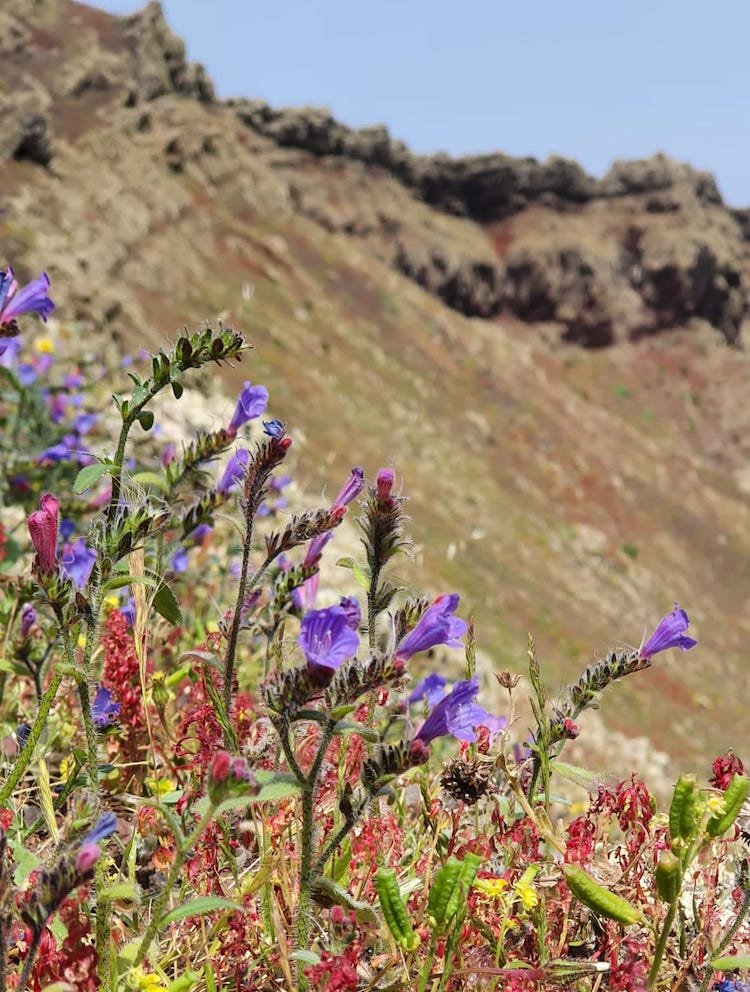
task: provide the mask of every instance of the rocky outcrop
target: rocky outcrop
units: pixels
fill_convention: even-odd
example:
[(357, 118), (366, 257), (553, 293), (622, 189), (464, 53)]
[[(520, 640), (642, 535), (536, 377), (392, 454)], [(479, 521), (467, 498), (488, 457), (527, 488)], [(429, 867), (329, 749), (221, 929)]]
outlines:
[[(458, 245), (431, 237), (421, 215), (413, 228), (402, 200), (396, 209), (385, 197), (379, 206), (377, 221), (362, 223), (370, 208), (360, 194), (362, 179), (360, 169), (339, 170), (338, 189), (325, 198), (325, 168), (322, 164), (317, 189), (311, 189), (316, 179), (295, 182), (298, 208), (325, 227), (380, 242), (380, 249), (398, 270), (463, 314), (490, 318), (507, 311), (529, 322), (557, 322), (564, 338), (594, 348), (676, 327), (695, 317), (709, 321), (732, 345), (738, 342), (748, 314), (747, 235), (750, 225), (743, 212), (725, 209), (713, 176), (660, 155), (637, 161), (617, 161), (600, 181), (590, 176), (576, 163), (557, 157), (541, 162), (496, 154), (454, 159), (444, 155), (416, 156), (381, 127), (356, 130), (345, 127), (324, 110), (309, 108), (275, 110), (262, 101), (240, 100), (231, 103), (241, 122), (285, 148), (295, 148), (324, 161), (337, 158), (388, 173), (419, 202), (481, 225), (486, 239)], [(340, 222), (340, 193), (349, 175), (352, 179), (350, 196), (358, 214)]]

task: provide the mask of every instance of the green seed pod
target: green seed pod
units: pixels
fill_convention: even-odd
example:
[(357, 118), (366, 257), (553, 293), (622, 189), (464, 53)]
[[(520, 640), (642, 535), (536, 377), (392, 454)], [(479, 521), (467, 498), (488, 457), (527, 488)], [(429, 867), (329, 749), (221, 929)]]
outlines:
[(669, 825), (672, 841), (687, 841), (694, 835), (697, 828), (697, 812), (696, 808), (697, 794), (696, 780), (694, 775), (681, 775), (675, 786), (669, 814)]
[(463, 864), (455, 858), (451, 856), (436, 875), (432, 882), (428, 902), (428, 912), (435, 928), (441, 929), (450, 918), (449, 909), (454, 912), (457, 907), (457, 899), (455, 903), (455, 908), (451, 905), (454, 901), (453, 897), (459, 888)]
[(657, 865), (655, 876), (656, 889), (661, 899), (666, 903), (671, 904), (675, 902), (679, 895), (682, 882), (682, 868), (680, 859), (671, 852), (665, 851), (661, 856)]
[(400, 893), (395, 868), (381, 868), (377, 872), (375, 878), (375, 885), (383, 917), (392, 935), (401, 948), (408, 951), (414, 950), (419, 946), (420, 940), (419, 935), (412, 928), (404, 901)]
[(462, 861), (457, 884), (449, 900), (444, 917), (445, 921), (450, 921), (458, 913), (461, 898), (465, 899), (475, 879), (479, 868), (483, 862), (483, 858), (472, 853), (467, 853)]
[(568, 887), (575, 897), (590, 909), (603, 916), (625, 925), (631, 925), (641, 920), (641, 913), (625, 900), (600, 885), (589, 875), (579, 867), (575, 865), (565, 864), (562, 868)]
[(721, 835), (733, 825), (747, 797), (750, 786), (750, 779), (743, 775), (735, 774), (724, 793), (723, 800), (725, 813), (716, 815), (709, 820), (706, 826), (706, 832), (710, 837), (715, 838)]

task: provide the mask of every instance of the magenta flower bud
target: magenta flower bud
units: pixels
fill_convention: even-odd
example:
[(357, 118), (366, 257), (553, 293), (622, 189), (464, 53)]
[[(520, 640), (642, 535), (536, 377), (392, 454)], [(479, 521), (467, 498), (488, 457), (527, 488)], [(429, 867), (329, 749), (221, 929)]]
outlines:
[(231, 757), (226, 751), (221, 751), (214, 756), (211, 767), (210, 774), (211, 782), (215, 784), (221, 784), (227, 781), (229, 777), (231, 768)]
[(75, 867), (76, 873), (80, 876), (86, 876), (93, 868), (100, 856), (100, 849), (97, 843), (93, 843), (89, 842), (84, 844), (79, 850), (75, 859)]
[(684, 651), (688, 650), (697, 644), (695, 640), (684, 633), (689, 627), (688, 614), (675, 603), (673, 612), (661, 619), (654, 632), (640, 650), (640, 658), (649, 660), (654, 654), (673, 647), (679, 647)]
[(393, 470), (383, 468), (379, 471), (376, 480), (378, 499), (383, 502), (390, 497), (395, 477)]
[(364, 486), (364, 470), (360, 467), (354, 467), (351, 471), (350, 477), (342, 488), (332, 504), (332, 509), (347, 506), (360, 494)]
[(39, 572), (43, 575), (50, 575), (55, 570), (59, 512), (59, 501), (54, 495), (46, 494), (40, 498), (40, 509), (31, 513), (28, 518), (28, 527), (32, 542), (36, 552), (36, 565)]

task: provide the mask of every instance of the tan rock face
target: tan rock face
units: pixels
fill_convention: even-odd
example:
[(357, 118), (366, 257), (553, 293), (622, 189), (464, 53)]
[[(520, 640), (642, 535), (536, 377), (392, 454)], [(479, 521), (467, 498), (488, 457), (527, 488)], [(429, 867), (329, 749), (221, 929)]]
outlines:
[[(240, 367), (208, 386), (207, 414), (220, 418), (233, 404), (214, 395), (250, 379), (270, 387), (272, 415), (284, 418), (295, 441), (295, 478), (305, 492), (335, 491), (353, 464), (394, 466), (409, 496), (419, 570), (404, 560), (398, 580), (462, 594), (462, 613), (475, 613), (480, 646), (493, 667), (523, 668), (527, 630), (533, 631), (553, 695), (598, 653), (623, 642), (637, 644), (677, 598), (694, 622), (700, 646), (688, 655), (667, 656), (601, 701), (603, 723), (673, 755), (682, 767), (728, 746), (750, 745), (744, 695), (750, 591), (750, 515), (746, 469), (750, 447), (749, 365), (744, 353), (725, 344), (737, 340), (747, 313), (747, 216), (723, 207), (710, 177), (661, 158), (617, 165), (599, 182), (571, 162), (518, 160), (500, 154), (461, 160), (416, 157), (380, 128), (351, 132), (320, 111), (275, 111), (260, 102), (218, 103), (201, 69), (190, 66), (155, 3), (134, 18), (116, 18), (68, 0), (13, 0), (2, 42), (0, 263), (12, 262), (22, 280), (48, 270), (59, 317), (112, 357), (141, 346), (158, 347), (180, 326), (218, 315), (246, 330), (255, 347)], [(159, 417), (173, 418), (175, 406), (165, 402)]]

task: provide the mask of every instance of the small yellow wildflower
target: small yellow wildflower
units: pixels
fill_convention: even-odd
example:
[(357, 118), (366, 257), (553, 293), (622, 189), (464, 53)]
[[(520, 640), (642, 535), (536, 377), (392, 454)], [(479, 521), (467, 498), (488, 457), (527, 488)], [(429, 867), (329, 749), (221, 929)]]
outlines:
[(707, 807), (710, 813), (714, 816), (719, 815), (723, 815), (726, 811), (725, 805), (723, 797), (717, 794), (713, 794), (707, 798)]
[(513, 887), (516, 894), (520, 899), (524, 910), (528, 912), (538, 905), (538, 897), (530, 883), (519, 880)]
[(49, 337), (43, 337), (38, 339), (35, 346), (38, 352), (44, 354), (54, 354), (55, 350), (55, 344)]
[(114, 609), (120, 606), (120, 598), (117, 596), (112, 594), (105, 597), (104, 601), (104, 605), (110, 609)]
[(128, 974), (128, 984), (129, 988), (143, 992), (161, 992), (168, 987), (156, 973), (145, 973), (141, 967), (136, 968), (132, 968)]
[(174, 782), (169, 779), (146, 778), (145, 783), (150, 790), (152, 795), (159, 798), (174, 791), (176, 787)]
[(501, 897), (507, 887), (508, 883), (506, 879), (501, 877), (484, 878), (476, 879), (473, 887), (478, 890), (491, 899), (497, 899)]

